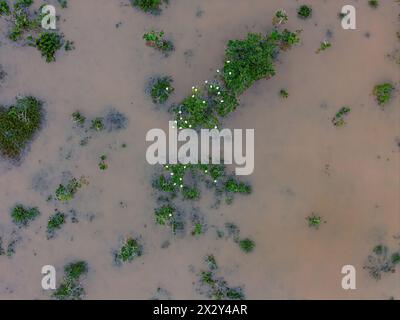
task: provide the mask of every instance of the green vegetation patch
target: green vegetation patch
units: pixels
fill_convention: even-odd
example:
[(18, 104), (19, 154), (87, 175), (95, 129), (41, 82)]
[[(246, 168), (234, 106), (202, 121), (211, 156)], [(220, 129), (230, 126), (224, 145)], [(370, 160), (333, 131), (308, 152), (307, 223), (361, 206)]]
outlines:
[(379, 1), (377, 0), (369, 0), (368, 2), (369, 6), (375, 9), (379, 7)]
[(146, 45), (155, 49), (161, 52), (165, 55), (167, 56), (167, 55), (174, 50), (174, 46), (172, 42), (170, 40), (166, 40), (164, 37), (165, 34), (163, 30), (158, 32), (153, 30), (143, 35), (143, 39), (146, 41)]
[(209, 299), (210, 298), (217, 300), (241, 300), (245, 299), (243, 288), (239, 287), (232, 287), (221, 277), (217, 277), (218, 266), (214, 256), (209, 254), (205, 259), (206, 264), (207, 262), (208, 270), (206, 271), (201, 271), (199, 277), (200, 275), (200, 283), (203, 288), (205, 288), (205, 293)]
[(373, 94), (374, 95), (379, 105), (382, 106), (386, 105), (391, 100), (393, 92), (394, 92), (395, 88), (391, 83), (385, 83), (374, 86)]
[(74, 178), (70, 179), (67, 185), (60, 184), (58, 188), (56, 189), (55, 193), (56, 199), (62, 202), (67, 202), (73, 199), (78, 190), (85, 184), (86, 184), (86, 181), (83, 177), (79, 179)]
[(117, 262), (123, 262), (121, 263), (131, 262), (136, 258), (142, 255), (143, 253), (143, 248), (138, 239), (130, 238), (128, 238), (124, 243), (122, 246), (115, 255), (115, 258)]
[(13, 222), (19, 226), (24, 226), (24, 227), (28, 226), (30, 222), (34, 220), (40, 215), (40, 211), (36, 208), (26, 208), (22, 205), (16, 205), (12, 210), (11, 215)]
[(317, 215), (313, 213), (313, 214), (307, 217), (306, 219), (310, 228), (319, 229), (319, 227), (326, 221), (323, 221), (322, 217)]
[(88, 264), (84, 261), (78, 261), (69, 264), (64, 267), (64, 277), (62, 282), (53, 294), (53, 298), (60, 300), (80, 300), (85, 296), (85, 291), (81, 283), (82, 277), (88, 273)]
[(86, 119), (86, 117), (82, 115), (79, 111), (77, 111), (73, 113), (71, 117), (72, 117), (73, 122), (80, 126), (84, 126)]
[(278, 26), (282, 25), (288, 22), (288, 16), (285, 10), (281, 9), (276, 12), (274, 18), (273, 16), (272, 24), (277, 27)]
[(380, 244), (374, 247), (371, 254), (368, 257), (366, 264), (364, 265), (364, 269), (369, 271), (370, 276), (376, 280), (380, 280), (383, 274), (388, 273), (393, 273), (396, 271), (396, 267), (400, 262), (400, 252), (390, 253), (388, 247)]
[(335, 116), (332, 120), (333, 125), (336, 127), (342, 127), (346, 124), (345, 119), (345, 117), (349, 114), (351, 110), (348, 106), (344, 106), (337, 112)]
[(329, 41), (325, 40), (326, 41), (321, 42), (320, 46), (317, 50), (316, 53), (319, 54), (319, 53), (328, 49), (331, 48), (332, 45), (331, 44)]
[(239, 241), (239, 245), (241, 249), (242, 250), (246, 253), (249, 253), (253, 251), (255, 247), (255, 245), (254, 241), (248, 238), (247, 238)]
[(167, 0), (131, 0), (132, 5), (137, 8), (147, 13), (150, 13), (154, 15), (157, 15), (161, 13), (161, 8), (164, 3), (167, 4), (170, 2)]
[(56, 213), (51, 216), (48, 221), (47, 226), (47, 235), (48, 239), (50, 239), (54, 237), (56, 231), (62, 228), (62, 227), (66, 222), (66, 217), (64, 213), (56, 211)]
[(32, 140), (34, 135), (39, 129), (43, 118), (42, 107), (42, 102), (33, 97), (29, 96), (17, 100), (16, 104), (7, 108), (0, 105), (0, 151), (3, 156), (10, 159), (18, 159), (28, 143), (28, 142)]
[(313, 11), (311, 6), (305, 5), (301, 5), (298, 9), (297, 13), (299, 18), (304, 19), (306, 19), (311, 18), (312, 14)]
[(173, 80), (171, 77), (167, 76), (166, 77), (162, 77), (154, 79), (151, 82), (150, 94), (152, 99), (155, 104), (163, 104), (167, 101), (169, 97), (174, 91), (174, 87), (172, 86)]
[(10, 8), (8, 2), (5, 0), (1, 0), (0, 3), (0, 16), (4, 16), (2, 15), (9, 16), (11, 13)]
[(55, 54), (63, 45), (62, 38), (63, 37), (58, 34), (54, 32), (53, 32), (48, 31), (40, 33), (40, 34), (36, 40), (36, 46), (40, 52), (41, 52), (42, 56), (46, 58), (46, 62), (52, 62), (56, 60), (55, 58)]
[(100, 161), (98, 165), (100, 170), (102, 170), (103, 171), (108, 169), (108, 164), (106, 163), (107, 157), (106, 155), (102, 155), (100, 158)]

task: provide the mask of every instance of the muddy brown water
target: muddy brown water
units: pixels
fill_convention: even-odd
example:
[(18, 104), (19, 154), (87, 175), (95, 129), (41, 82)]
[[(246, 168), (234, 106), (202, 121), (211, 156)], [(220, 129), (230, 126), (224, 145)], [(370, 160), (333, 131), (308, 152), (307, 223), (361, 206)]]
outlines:
[[(296, 17), (297, 1), (233, 0), (173, 0), (161, 16), (152, 17), (132, 9), (126, 1), (88, 0), (70, 0), (68, 9), (57, 9), (62, 18), (58, 26), (67, 37), (75, 42), (76, 50), (58, 55), (56, 63), (46, 64), (34, 48), (16, 46), (7, 41), (2, 23), (0, 63), (7, 75), (0, 85), (1, 104), (11, 104), (17, 94), (31, 94), (45, 101), (46, 123), (19, 167), (2, 162), (0, 166), (0, 232), (7, 241), (14, 228), (10, 218), (10, 208), (17, 202), (40, 207), (42, 215), (26, 229), (17, 231), (21, 238), (12, 258), (0, 256), (0, 299), (47, 299), (51, 294), (41, 289), (41, 267), (49, 263), (57, 268), (57, 278), (61, 280), (63, 264), (75, 259), (84, 259), (90, 264), (90, 271), (84, 283), (88, 299), (148, 299), (154, 297), (158, 287), (165, 289), (173, 299), (206, 297), (197, 291), (197, 272), (204, 268), (203, 258), (207, 254), (214, 254), (220, 267), (220, 274), (233, 286), (243, 286), (248, 299), (365, 299), (400, 298), (400, 273), (385, 274), (380, 281), (373, 280), (362, 267), (373, 247), (382, 242), (394, 250), (400, 249), (400, 176), (399, 147), (395, 140), (400, 138), (400, 108), (398, 96), (384, 109), (378, 107), (370, 93), (374, 85), (384, 81), (399, 82), (399, 66), (385, 56), (400, 46), (395, 34), (399, 29), (399, 5), (389, 0), (382, 1), (379, 9), (373, 10), (363, 1), (306, 1), (313, 5), (314, 13), (310, 20), (302, 21)], [(176, 91), (171, 100), (178, 101), (190, 92), (191, 86), (210, 78), (222, 63), (226, 41), (244, 37), (248, 31), (265, 32), (270, 29), (273, 13), (281, 7), (289, 13), (289, 29), (303, 29), (301, 45), (280, 56), (275, 78), (258, 82), (241, 97), (241, 107), (224, 123), (227, 128), (255, 128), (255, 172), (247, 178), (255, 190), (249, 197), (237, 197), (232, 205), (213, 209), (207, 196), (198, 204), (209, 226), (206, 234), (196, 239), (189, 235), (175, 238), (153, 222), (154, 199), (150, 181), (154, 170), (145, 160), (145, 133), (152, 128), (166, 128), (170, 117), (163, 106), (155, 108), (144, 92), (147, 79), (158, 74), (172, 75)], [(46, 240), (45, 225), (55, 206), (45, 200), (62, 180), (63, 172), (70, 172), (77, 177), (84, 175), (90, 181), (68, 206), (57, 206), (63, 211), (76, 210), (79, 223), (68, 222), (53, 240)], [(112, 107), (125, 114), (130, 121), (126, 130), (94, 135), (86, 147), (78, 146), (83, 133), (72, 126), (70, 114), (78, 109), (89, 118), (103, 115)], [(140, 236), (144, 244), (144, 255), (130, 264), (118, 267), (113, 264), (112, 252), (127, 235)], [(176, 51), (167, 59), (144, 45), (142, 34), (152, 28), (163, 29), (175, 43)], [(242, 236), (254, 239), (257, 248), (250, 254), (245, 255), (231, 239), (217, 239), (216, 229), (231, 221), (238, 225)], [(357, 7), (357, 31), (344, 31), (337, 16), (341, 6), (350, 2)], [(341, 288), (341, 267), (350, 264), (357, 269), (357, 290), (346, 291)], [(350, 105), (352, 109), (344, 128), (334, 128), (330, 120), (343, 105)], [(306, 219), (314, 211), (326, 221), (318, 231), (308, 228)], [(326, 36), (328, 29), (332, 32), (332, 48), (318, 55), (314, 53)], [(108, 155), (109, 169), (101, 173), (97, 165), (101, 154)], [(286, 87), (291, 96), (283, 101), (277, 93)], [(160, 248), (164, 241), (171, 242), (167, 248)]]

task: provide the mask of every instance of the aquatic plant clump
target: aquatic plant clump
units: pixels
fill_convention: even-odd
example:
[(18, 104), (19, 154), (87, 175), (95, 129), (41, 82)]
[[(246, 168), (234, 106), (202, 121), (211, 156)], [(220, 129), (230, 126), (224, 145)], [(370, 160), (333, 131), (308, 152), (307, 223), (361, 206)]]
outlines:
[(172, 85), (173, 81), (171, 77), (167, 76), (163, 77), (152, 80), (151, 88), (150, 93), (152, 99), (155, 104), (164, 104), (168, 99), (170, 95), (174, 92), (174, 88)]
[(9, 16), (11, 13), (10, 8), (8, 2), (5, 0), (1, 0), (0, 3), (0, 16), (4, 16), (2, 15)]
[(143, 39), (146, 41), (146, 45), (155, 49), (167, 55), (172, 51), (174, 50), (174, 46), (172, 42), (170, 40), (166, 40), (164, 37), (165, 33), (162, 31), (158, 32), (153, 30), (143, 35)]
[(299, 7), (297, 12), (299, 17), (302, 19), (307, 19), (311, 17), (312, 15), (312, 11), (313, 11), (311, 7), (307, 5), (303, 5)]
[(0, 105), (0, 151), (3, 156), (10, 159), (18, 159), (28, 143), (39, 129), (42, 122), (43, 115), (42, 110), (42, 102), (35, 98), (30, 96), (17, 99), (16, 104), (7, 108)]
[(239, 245), (240, 249), (246, 253), (249, 253), (253, 251), (255, 246), (255, 245), (254, 241), (248, 238), (247, 238), (239, 241)]
[(68, 264), (64, 268), (64, 272), (65, 274), (63, 280), (52, 296), (54, 298), (58, 300), (80, 300), (85, 296), (85, 291), (81, 283), (81, 278), (88, 273), (88, 264), (84, 261), (79, 261)]
[(42, 32), (36, 40), (36, 45), (39, 51), (41, 52), (42, 56), (46, 58), (46, 62), (52, 62), (56, 60), (55, 58), (55, 54), (62, 46), (62, 37), (56, 33), (52, 32)]
[(386, 104), (390, 101), (392, 97), (392, 93), (394, 92), (395, 88), (391, 83), (384, 83), (375, 86), (373, 91), (373, 95), (374, 95), (379, 105), (382, 106)]
[(349, 114), (351, 110), (349, 107), (345, 106), (344, 106), (337, 112), (335, 116), (332, 120), (333, 125), (337, 127), (341, 127), (345, 125), (346, 124), (345, 119), (345, 117)]
[(131, 0), (132, 5), (137, 8), (147, 13), (150, 13), (156, 15), (161, 13), (161, 7), (163, 3), (168, 4), (169, 0)]
[(322, 224), (325, 221), (323, 221), (321, 216), (319, 216), (313, 213), (313, 214), (307, 217), (308, 224), (310, 228), (319, 229), (319, 228)]
[(375, 9), (379, 7), (379, 1), (377, 0), (369, 0), (368, 2), (369, 6)]
[(65, 214), (57, 211), (57, 212), (50, 217), (47, 224), (47, 235), (48, 239), (53, 238), (57, 230), (61, 229), (62, 225), (65, 224), (66, 220)]
[(272, 24), (275, 26), (279, 26), (283, 24), (287, 23), (288, 19), (288, 16), (285, 10), (281, 9), (276, 12), (274, 18), (273, 16)]
[(396, 252), (391, 254), (389, 252), (389, 248), (384, 245), (377, 245), (372, 249), (372, 254), (368, 256), (367, 262), (364, 266), (364, 269), (368, 271), (371, 277), (379, 281), (384, 273), (393, 273), (396, 271), (396, 267), (400, 262), (400, 252)]
[(242, 287), (230, 287), (226, 281), (222, 278), (217, 276), (218, 266), (214, 256), (212, 255), (208, 255), (205, 260), (208, 267), (208, 271), (201, 271), (199, 276), (201, 285), (206, 288), (206, 295), (210, 298), (217, 300), (241, 300), (246, 299)]
[(328, 50), (326, 49), (331, 48), (332, 45), (331, 44), (329, 41), (325, 40), (326, 41), (321, 42), (320, 46), (317, 50), (316, 53), (318, 54), (323, 51)]
[(81, 188), (84, 183), (86, 183), (84, 178), (80, 178), (79, 180), (75, 178), (72, 178), (65, 187), (62, 183), (59, 186), (55, 192), (56, 199), (62, 202), (67, 202), (73, 199), (73, 198), (77, 191)]
[(36, 208), (25, 208), (25, 207), (21, 205), (16, 205), (12, 210), (11, 215), (13, 222), (19, 226), (23, 226), (24, 227), (28, 226), (30, 222), (34, 220), (40, 215), (40, 211)]
[(143, 252), (143, 250), (142, 246), (137, 239), (132, 238), (128, 238), (124, 243), (120, 249), (115, 255), (115, 259), (120, 262), (131, 262), (137, 257), (141, 256)]

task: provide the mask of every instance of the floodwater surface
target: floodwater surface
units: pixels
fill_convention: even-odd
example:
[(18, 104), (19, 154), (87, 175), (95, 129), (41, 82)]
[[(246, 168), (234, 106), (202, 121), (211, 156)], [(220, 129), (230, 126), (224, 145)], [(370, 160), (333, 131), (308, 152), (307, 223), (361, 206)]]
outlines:
[[(232, 286), (243, 286), (247, 299), (400, 299), (400, 272), (383, 274), (380, 280), (373, 279), (363, 267), (375, 246), (382, 243), (394, 251), (400, 251), (400, 107), (398, 94), (383, 108), (378, 106), (371, 93), (375, 85), (387, 81), (399, 86), (399, 66), (387, 56), (399, 48), (399, 5), (396, 1), (384, 0), (378, 9), (369, 8), (367, 1), (306, 1), (313, 6), (313, 17), (306, 21), (296, 17), (299, 1), (231, 0), (171, 0), (160, 16), (150, 16), (132, 8), (127, 0), (68, 0), (68, 9), (56, 8), (60, 18), (58, 28), (75, 44), (76, 50), (58, 53), (56, 62), (47, 64), (35, 48), (17, 46), (8, 40), (4, 20), (1, 25), (0, 64), (6, 75), (0, 84), (0, 105), (11, 105), (17, 95), (34, 95), (45, 102), (46, 117), (44, 125), (18, 166), (2, 161), (0, 165), (0, 232), (5, 246), (12, 237), (18, 240), (13, 257), (0, 256), (0, 299), (49, 299), (52, 295), (41, 287), (43, 265), (54, 265), (60, 282), (64, 264), (77, 259), (87, 260), (90, 269), (84, 283), (87, 299), (154, 299), (162, 288), (163, 298), (180, 299), (207, 298), (198, 287), (198, 273), (205, 268), (204, 257), (213, 253), (219, 266), (219, 273)], [(213, 77), (215, 70), (222, 67), (227, 40), (244, 38), (248, 32), (269, 32), (274, 12), (283, 7), (290, 17), (287, 26), (290, 30), (302, 29), (301, 44), (280, 55), (274, 78), (259, 81), (240, 97), (241, 106), (223, 123), (226, 128), (255, 128), (255, 169), (253, 175), (243, 178), (253, 186), (252, 195), (236, 197), (233, 203), (214, 208), (212, 196), (206, 194), (195, 206), (208, 225), (204, 235), (193, 237), (189, 232), (183, 236), (175, 236), (154, 222), (155, 197), (151, 184), (156, 168), (146, 163), (146, 132), (153, 128), (167, 128), (171, 116), (167, 106), (155, 107), (145, 91), (148, 78), (159, 75), (173, 76), (175, 91), (170, 102), (179, 102), (191, 92), (191, 87)], [(72, 124), (71, 115), (76, 109), (89, 118), (104, 116), (114, 108), (128, 117), (127, 129), (94, 134), (85, 146), (79, 145), (86, 133)], [(78, 177), (85, 176), (88, 182), (68, 205), (55, 204), (47, 199), (68, 174)], [(140, 238), (144, 246), (144, 254), (131, 263), (115, 266), (112, 252), (129, 235)], [(142, 34), (152, 29), (163, 29), (176, 46), (175, 51), (167, 58), (145, 45)], [(25, 229), (17, 229), (12, 222), (9, 211), (17, 203), (38, 207), (42, 215)], [(232, 239), (217, 236), (217, 230), (224, 228), (225, 223), (234, 223), (239, 227), (241, 237), (254, 239), (256, 245), (254, 251), (246, 255)], [(52, 240), (46, 238), (46, 222), (56, 208), (69, 214), (65, 225)], [(357, 8), (357, 30), (343, 30), (338, 17), (341, 7), (350, 2)], [(344, 265), (353, 265), (356, 269), (356, 290), (344, 290), (341, 285)], [(352, 107), (344, 127), (334, 127), (331, 120), (338, 110), (345, 105)], [(314, 213), (322, 217), (324, 222), (318, 230), (309, 227), (306, 218)], [(323, 40), (329, 40), (333, 47), (319, 54), (315, 53)], [(100, 171), (98, 167), (99, 157), (107, 154), (108, 170)], [(289, 91), (290, 97), (283, 100), (278, 93), (283, 87)], [(71, 209), (75, 212), (78, 223), (71, 222)]]

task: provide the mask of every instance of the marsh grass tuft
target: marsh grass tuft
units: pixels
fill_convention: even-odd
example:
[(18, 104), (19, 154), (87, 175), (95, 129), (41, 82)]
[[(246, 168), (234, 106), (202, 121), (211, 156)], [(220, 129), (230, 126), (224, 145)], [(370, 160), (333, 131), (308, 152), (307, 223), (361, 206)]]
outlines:
[(150, 94), (152, 99), (155, 104), (163, 104), (167, 101), (169, 97), (174, 91), (175, 90), (173, 86), (172, 87), (173, 80), (171, 77), (167, 76), (165, 77), (161, 77), (154, 79), (151, 80), (150, 87)]
[(298, 12), (298, 17), (302, 19), (307, 19), (311, 17), (312, 15), (313, 10), (312, 10), (311, 6), (305, 5), (301, 5), (298, 9), (297, 14)]
[(34, 135), (39, 129), (41, 125), (43, 116), (42, 107), (42, 102), (35, 98), (30, 96), (28, 96), (17, 100), (16, 104), (7, 108), (0, 105), (0, 151), (5, 158), (14, 159), (18, 159), (21, 155), (27, 144), (32, 140)]
[(170, 52), (174, 51), (174, 46), (172, 42), (170, 40), (166, 40), (164, 37), (165, 34), (163, 30), (158, 32), (153, 30), (143, 35), (143, 39), (146, 41), (146, 45), (155, 49), (161, 52), (166, 56), (168, 56)]
[(62, 225), (64, 225), (66, 221), (66, 217), (64, 213), (56, 211), (56, 213), (51, 216), (48, 221), (47, 226), (47, 238), (49, 239), (54, 238), (55, 234), (56, 231), (62, 228)]
[(391, 83), (385, 83), (374, 86), (373, 94), (374, 95), (379, 105), (382, 106), (386, 105), (391, 100), (393, 92), (394, 92), (395, 88)]
[(131, 262), (136, 258), (142, 255), (143, 253), (143, 248), (138, 239), (136, 239), (129, 237), (131, 238), (126, 239), (126, 240), (118, 252), (115, 253), (115, 258), (116, 262), (121, 263)]
[(84, 261), (78, 261), (69, 264), (64, 267), (64, 276), (63, 280), (52, 296), (58, 300), (80, 300), (85, 296), (85, 291), (81, 283), (82, 277), (86, 275), (89, 269), (88, 264)]
[(145, 12), (145, 13), (149, 13), (155, 15), (157, 15), (161, 13), (161, 7), (164, 3), (167, 4), (170, 2), (167, 0), (131, 0), (132, 5), (137, 8)]
[(36, 208), (26, 208), (22, 205), (16, 205), (12, 210), (11, 215), (13, 222), (19, 226), (28, 227), (29, 223), (36, 219), (40, 214), (40, 211)]

